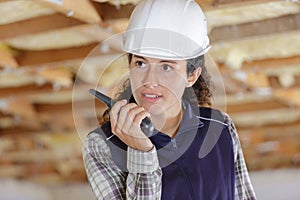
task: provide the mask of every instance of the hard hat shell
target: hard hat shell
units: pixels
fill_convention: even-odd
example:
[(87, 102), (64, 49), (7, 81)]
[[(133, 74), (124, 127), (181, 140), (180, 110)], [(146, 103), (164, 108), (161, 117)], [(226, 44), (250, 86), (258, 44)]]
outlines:
[(209, 40), (207, 33), (207, 24), (205, 15), (197, 3), (192, 0), (142, 0), (136, 7), (131, 15), (127, 29), (123, 36), (123, 50), (130, 53), (142, 56), (164, 59), (175, 60), (183, 60), (196, 57), (205, 54), (210, 49)]

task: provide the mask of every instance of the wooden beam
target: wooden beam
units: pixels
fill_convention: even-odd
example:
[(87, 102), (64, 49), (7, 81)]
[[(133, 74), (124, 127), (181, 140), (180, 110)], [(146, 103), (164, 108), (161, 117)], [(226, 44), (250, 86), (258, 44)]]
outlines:
[(32, 118), (36, 116), (37, 113), (36, 112), (33, 106), (29, 100), (23, 97), (23, 98), (10, 97), (8, 98), (0, 99), (1, 105), (0, 110), (5, 113), (8, 113), (14, 115), (28, 118)]
[(288, 31), (300, 30), (300, 12), (299, 14), (287, 15), (280, 17), (273, 18), (260, 21), (251, 22), (237, 25), (221, 26), (213, 29), (210, 34), (210, 38), (213, 43), (221, 41), (235, 40), (240, 39), (245, 37), (264, 36), (270, 34), (278, 33), (282, 33)]
[(12, 23), (0, 26), (0, 40), (2, 40), (19, 36), (29, 34), (33, 34), (41, 32), (54, 30), (62, 28), (70, 27), (83, 24), (84, 23), (80, 21), (72, 18), (69, 18), (59, 13), (54, 13), (56, 14), (42, 16)]
[(223, 6), (227, 6), (229, 4), (230, 6), (234, 5), (238, 6), (245, 5), (251, 5), (259, 3), (264, 3), (273, 1), (274, 3), (274, 0), (215, 0), (214, 3), (216, 5)]
[(26, 85), (15, 87), (9, 87), (1, 88), (0, 91), (0, 98), (3, 98), (11, 96), (20, 95), (20, 96), (28, 94), (36, 94), (42, 92), (51, 92), (55, 89), (53, 89), (53, 85), (49, 83), (45, 83), (47, 84), (40, 85), (34, 84)]
[(195, 0), (200, 6), (202, 10), (203, 8), (204, 12), (205, 10), (212, 9), (213, 6), (217, 6), (218, 4), (219, 3), (215, 0)]
[(98, 44), (99, 43), (95, 43), (89, 45), (78, 47), (69, 48), (53, 50), (35, 51), (23, 51), (19, 54), (17, 58), (16, 58), (20, 66), (24, 66), (37, 65), (54, 62), (72, 60), (86, 57)]
[(58, 67), (56, 68), (43, 68), (40, 70), (36, 71), (37, 76), (42, 78), (47, 81), (57, 84), (61, 87), (71, 87), (73, 84), (73, 75), (71, 71), (64, 68), (60, 68)]
[(35, 1), (53, 9), (66, 15), (70, 17), (75, 17), (73, 18), (79, 19), (85, 22), (93, 24), (94, 23), (99, 23), (101, 22), (101, 18), (89, 0), (58, 0), (54, 1), (40, 0), (33, 0)]
[(295, 88), (299, 87), (300, 83), (299, 76), (300, 78), (300, 56), (292, 56), (294, 57), (278, 58), (260, 60), (256, 60), (249, 62), (244, 62), (242, 66), (241, 65), (241, 70), (237, 71), (224, 66), (223, 64), (220, 64), (220, 70), (224, 77), (225, 76), (236, 77), (235, 73), (236, 74), (240, 76), (240, 77), (246, 79), (241, 81), (247, 82), (248, 74), (254, 74), (253, 78), (254, 83), (258, 82), (260, 81), (256, 81), (256, 76), (255, 74), (259, 73), (264, 75), (268, 79), (264, 81), (270, 82), (268, 83), (273, 89), (288, 88)]
[(274, 96), (279, 100), (286, 103), (287, 104), (291, 106), (295, 106), (300, 107), (300, 88), (296, 88), (294, 89), (282, 89), (276, 90)]
[[(12, 51), (8, 50), (10, 49), (0, 43), (0, 67), (15, 68), (17, 68), (19, 66), (12, 52)], [(0, 32), (1, 34), (1, 30)]]
[(116, 6), (106, 2), (107, 3), (101, 3), (93, 1), (94, 2), (92, 2), (95, 8), (102, 18), (104, 23), (108, 20), (116, 19), (129, 18), (135, 6), (136, 5), (131, 4), (121, 5)]
[(45, 7), (41, 5), (30, 0), (8, 0), (10, 1), (3, 2), (0, 4), (0, 8), (1, 16), (5, 16), (0, 19), (0, 23), (1, 25), (5, 25), (19, 21), (41, 16), (46, 15), (54, 14), (56, 12), (53, 10)]
[(244, 63), (241, 69), (246, 70), (256, 70), (271, 71), (279, 69), (288, 67), (289, 66), (296, 66), (300, 64), (300, 55), (295, 55), (297, 56), (278, 58), (272, 58), (260, 60), (248, 61)]
[(261, 110), (267, 111), (279, 109), (286, 108), (287, 106), (288, 105), (283, 102), (277, 101), (273, 99), (270, 99), (270, 100), (262, 102), (257, 102), (241, 103), (233, 105), (227, 104), (227, 108), (226, 112), (231, 113), (240, 113), (254, 111), (263, 111)]
[(234, 93), (236, 94), (226, 94), (226, 97), (214, 96), (213, 100), (219, 102), (217, 101), (221, 98), (226, 98), (225, 104), (225, 112), (227, 112), (231, 114), (234, 113), (240, 113), (254, 111), (273, 110), (282, 109), (290, 107), (290, 104), (287, 103), (277, 98), (273, 93), (277, 94), (276, 93), (276, 89), (275, 91), (270, 90), (269, 94), (261, 93), (257, 91), (248, 92), (244, 90), (245, 91)]
[(286, 108), (282, 109), (276, 109), (265, 111), (266, 110), (260, 111), (255, 111), (239, 113), (232, 114), (231, 116), (238, 127), (258, 127), (277, 124), (285, 124), (292, 123), (296, 122), (300, 120), (300, 109)]

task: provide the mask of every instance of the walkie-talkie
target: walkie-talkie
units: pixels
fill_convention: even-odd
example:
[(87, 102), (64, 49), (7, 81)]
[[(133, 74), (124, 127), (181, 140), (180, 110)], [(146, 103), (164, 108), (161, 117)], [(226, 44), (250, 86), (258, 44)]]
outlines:
[[(91, 89), (88, 91), (98, 99), (104, 103), (110, 108), (114, 105), (115, 101), (109, 97), (103, 94), (96, 90), (92, 89)], [(142, 131), (144, 132), (144, 134), (148, 137), (152, 136), (154, 130), (154, 126), (152, 125), (151, 120), (147, 117), (143, 119), (140, 126)]]

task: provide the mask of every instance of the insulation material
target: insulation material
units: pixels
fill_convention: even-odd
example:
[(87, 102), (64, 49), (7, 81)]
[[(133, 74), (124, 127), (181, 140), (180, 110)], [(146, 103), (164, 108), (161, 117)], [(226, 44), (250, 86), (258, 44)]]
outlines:
[(93, 38), (81, 33), (79, 30), (83, 27), (80, 26), (79, 27), (75, 27), (40, 33), (32, 35), (27, 35), (21, 36), (7, 40), (6, 42), (11, 46), (18, 49), (31, 50), (46, 50), (64, 48), (80, 46), (90, 44), (97, 41)]
[(7, 45), (0, 43), (0, 67), (3, 66), (3, 67), (16, 68), (18, 67), (18, 64), (14, 57), (14, 53), (13, 52)]
[(271, 100), (272, 98), (272, 96), (270, 95), (265, 95), (259, 94), (255, 92), (243, 92), (245, 93), (240, 93), (231, 95), (227, 95), (226, 97), (226, 101), (227, 105), (238, 105), (250, 103), (254, 103), (267, 102)]
[[(51, 152), (53, 160), (56, 160), (53, 158), (59, 159), (70, 158), (72, 154), (73, 155), (80, 155), (81, 153), (81, 144), (78, 135), (73, 133), (69, 133), (61, 134), (57, 133), (51, 134), (42, 134), (42, 133), (35, 135), (34, 139), (37, 143), (44, 144), (48, 149), (52, 150)], [(47, 159), (51, 159), (51, 157), (49, 158)], [(70, 145), (65, 145), (68, 144)]]
[(294, 85), (295, 82), (295, 78), (293, 74), (289, 73), (285, 73), (287, 72), (280, 74), (279, 77), (279, 81), (282, 87), (287, 88), (288, 88)]
[(274, 92), (274, 96), (284, 102), (287, 102), (289, 105), (294, 106), (300, 107), (300, 90), (298, 89), (285, 89), (283, 90), (278, 90)]
[(224, 8), (216, 9), (209, 11), (205, 12), (208, 22), (209, 30), (212, 30), (214, 27), (230, 25), (235, 25), (257, 21), (273, 18), (285, 15), (300, 13), (300, 6), (295, 3), (287, 1), (275, 1), (273, 2), (266, 2), (258, 4), (249, 5), (243, 6), (232, 6)]
[(42, 0), (35, 0), (43, 5), (44, 5), (64, 14), (69, 17), (73, 17), (91, 24), (96, 24), (101, 22), (101, 18), (92, 4), (89, 0), (75, 0), (77, 1), (71, 0), (46, 0), (48, 1)]
[(235, 114), (231, 114), (231, 116), (236, 125), (237, 126), (241, 128), (244, 127), (257, 127), (278, 124), (276, 125), (291, 123), (299, 121), (300, 117), (300, 110), (296, 110), (288, 108), (284, 108), (282, 109), (266, 110), (260, 111), (256, 111), (246, 112)]
[(137, 3), (141, 1), (142, 0), (92, 0), (94, 1), (102, 3), (107, 2), (113, 5), (119, 6), (120, 5), (132, 4), (136, 5)]
[[(15, 125), (15, 119), (11, 117), (1, 117), (0, 120), (0, 129), (6, 129), (13, 128)], [(3, 144), (2, 145), (0, 141), (0, 152), (1, 154), (1, 149), (3, 148), (6, 146), (2, 147), (6, 144)], [(3, 102), (2, 103), (0, 99), (0, 111), (1, 109), (1, 105)]]
[(256, 73), (252, 72), (254, 73), (248, 73), (247, 76), (247, 85), (253, 88), (262, 87), (268, 87), (266, 88), (270, 87), (269, 81), (267, 76), (263, 73), (260, 72)]
[(37, 75), (41, 77), (50, 82), (52, 82), (56, 84), (58, 84), (64, 87), (71, 87), (73, 83), (72, 76), (71, 72), (66, 69), (62, 67), (63, 68), (56, 67), (58, 68), (43, 68), (37, 71)]
[(27, 85), (38, 83), (45, 83), (42, 81), (38, 81), (42, 79), (38, 79), (33, 75), (31, 75), (22, 71), (16, 71), (12, 72), (8, 71), (5, 71), (0, 73), (0, 90), (1, 88), (12, 87), (18, 87), (22, 86)]
[(300, 76), (300, 61), (299, 64), (288, 64), (288, 63), (281, 67), (274, 68), (270, 68), (265, 70), (265, 74), (269, 76), (278, 76), (284, 73), (286, 73), (291, 74), (295, 76), (298, 75)]
[(228, 66), (237, 69), (241, 68), (244, 61), (261, 60), (271, 58), (280, 58), (296, 56), (300, 54), (299, 50), (300, 48), (300, 31), (294, 31), (292, 32), (269, 35), (257, 37), (252, 37), (239, 40), (235, 41), (222, 42), (214, 44), (210, 52), (210, 53), (215, 60), (219, 62), (224, 63)]
[(89, 83), (103, 87), (112, 87), (114, 83), (120, 79), (128, 70), (128, 63), (126, 56), (120, 57), (121, 56), (116, 54), (116, 55), (96, 57), (88, 57), (82, 64), (79, 70), (78, 69), (77, 77), (82, 80)]
[(11, 114), (24, 117), (30, 118), (34, 118), (36, 115), (35, 109), (29, 100), (23, 97), (22, 98), (10, 97), (11, 98), (1, 99), (0, 100), (0, 105), (1, 103), (0, 110), (4, 113)]
[(35, 17), (46, 15), (50, 15), (56, 12), (51, 9), (43, 6), (33, 1), (25, 0), (16, 0), (12, 1), (9, 1), (0, 3), (0, 12), (2, 17), (0, 17), (0, 25), (3, 25), (23, 20), (29, 19)]
[(50, 93), (45, 93), (31, 94), (27, 95), (28, 99), (30, 99), (31, 102), (39, 104), (59, 104), (72, 102), (72, 91), (58, 91)]

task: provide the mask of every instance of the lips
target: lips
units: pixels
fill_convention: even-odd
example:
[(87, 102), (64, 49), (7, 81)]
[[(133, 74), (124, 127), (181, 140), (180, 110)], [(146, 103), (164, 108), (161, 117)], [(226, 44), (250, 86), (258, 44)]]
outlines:
[(153, 103), (159, 101), (162, 97), (162, 95), (154, 93), (142, 93), (142, 96), (145, 101), (151, 102)]

